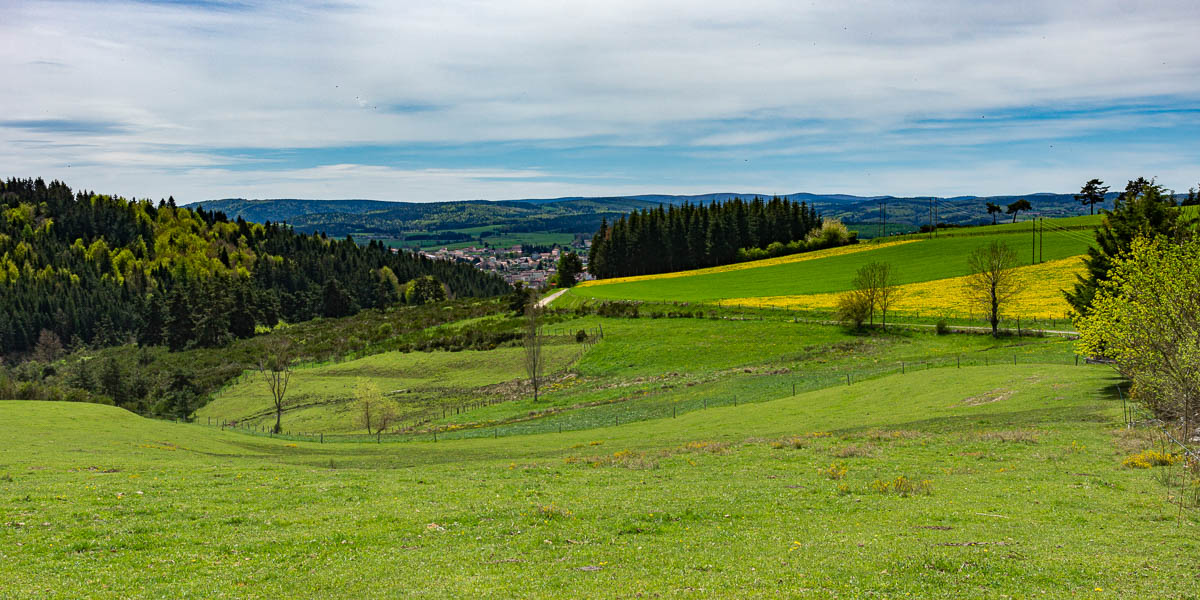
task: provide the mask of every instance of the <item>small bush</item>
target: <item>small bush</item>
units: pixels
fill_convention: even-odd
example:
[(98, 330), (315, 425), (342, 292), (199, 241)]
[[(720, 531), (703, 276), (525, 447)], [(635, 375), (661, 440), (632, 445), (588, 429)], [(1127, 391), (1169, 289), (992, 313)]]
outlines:
[(874, 491), (884, 494), (895, 494), (903, 497), (907, 497), (920, 494), (927, 495), (931, 493), (932, 486), (930, 480), (912, 480), (904, 476), (899, 476), (894, 479), (889, 481), (875, 480), (871, 486)]
[(1175, 454), (1160, 452), (1153, 450), (1146, 450), (1142, 452), (1128, 457), (1122, 461), (1122, 466), (1129, 468), (1146, 469), (1156, 466), (1171, 466), (1181, 461), (1183, 457), (1179, 454)]
[(845, 477), (848, 471), (848, 467), (835, 463), (828, 467), (818, 469), (818, 473), (832, 480), (839, 480)]
[(808, 442), (805, 438), (797, 436), (792, 436), (792, 437), (774, 441), (771, 443), (771, 447), (775, 449), (785, 449), (789, 448), (794, 449), (802, 449), (808, 447)]
[(945, 320), (939, 320), (936, 324), (936, 331), (937, 335), (945, 335), (950, 332), (948, 324)]

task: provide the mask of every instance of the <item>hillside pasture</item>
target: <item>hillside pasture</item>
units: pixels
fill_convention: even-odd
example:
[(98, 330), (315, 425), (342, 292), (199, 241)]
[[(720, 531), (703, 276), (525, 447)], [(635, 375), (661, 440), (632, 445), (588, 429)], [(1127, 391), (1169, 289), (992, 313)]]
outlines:
[(1169, 503), (1159, 477), (1163, 469), (1122, 468), (1123, 458), (1154, 445), (1142, 432), (1121, 429), (1115, 376), (1107, 368), (1031, 365), (936, 369), (815, 391), (774, 400), (583, 432), (455, 441), (369, 444), (289, 442), (186, 424), (150, 421), (111, 407), (62, 403), (0, 402), (0, 543), (0, 588), (11, 598), (171, 598), (610, 597), (659, 594), (677, 597), (1096, 597), (1193, 597), (1197, 591), (1193, 556), (1199, 520)]
[[(1014, 233), (965, 237), (948, 237), (855, 245), (841, 253), (826, 255), (815, 253), (808, 259), (783, 260), (791, 257), (743, 263), (719, 270), (704, 270), (676, 273), (625, 280), (598, 280), (572, 288), (570, 295), (584, 299), (708, 303), (735, 298), (753, 298), (833, 293), (848, 290), (855, 271), (864, 264), (874, 261), (890, 263), (899, 284), (909, 284), (964, 276), (969, 273), (966, 257), (972, 250), (996, 241), (1011, 245), (1016, 251), (1021, 265), (1033, 264), (1033, 240), (1030, 234)], [(1054, 233), (1048, 231), (1037, 247), (1044, 261), (1057, 261), (1085, 253), (1092, 239), (1083, 232)]]
[[(363, 430), (354, 420), (354, 386), (361, 379), (369, 380), (399, 405), (401, 421), (410, 421), (431, 416), (435, 410), (478, 399), (482, 388), (510, 383), (519, 388), (524, 375), (523, 348), (509, 347), (486, 351), (434, 352), (387, 352), (344, 362), (333, 362), (298, 368), (293, 372), (285, 401), (287, 405), (284, 421), (288, 430), (302, 432), (356, 433)], [(195, 413), (199, 422), (234, 422), (260, 429), (274, 424), (275, 418), (271, 395), (258, 372), (248, 371), (234, 383), (217, 393), (213, 400)], [(552, 343), (545, 346), (548, 356), (547, 371), (551, 373), (563, 370), (580, 355), (581, 347), (573, 343)]]

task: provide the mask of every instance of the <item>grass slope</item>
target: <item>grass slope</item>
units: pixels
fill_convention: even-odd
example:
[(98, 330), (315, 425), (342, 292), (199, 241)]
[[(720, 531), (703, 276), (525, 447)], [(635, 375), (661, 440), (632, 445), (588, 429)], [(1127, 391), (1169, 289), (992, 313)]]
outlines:
[[(1120, 459), (1142, 443), (1135, 437), (1116, 435), (1112, 371), (1092, 367), (1031, 366), (1015, 372), (1006, 366), (935, 370), (818, 391), (771, 402), (699, 411), (680, 417), (586, 432), (435, 443), (319, 445), (249, 437), (195, 426), (143, 420), (117, 409), (91, 405), (0, 402), (0, 523), (0, 589), (12, 598), (611, 597), (861, 597), (1195, 597), (1195, 564), (1166, 557), (1195, 555), (1197, 522), (1193, 514), (1177, 519), (1153, 473), (1120, 468)], [(929, 481), (929, 493), (906, 497), (874, 490), (899, 476)], [(846, 468), (838, 480), (820, 471), (832, 462)]]
[[(477, 394), (477, 388), (513, 381), (524, 376), (523, 348), (508, 347), (487, 351), (384, 353), (346, 362), (324, 364), (295, 370), (289, 382), (287, 424), (288, 430), (310, 432), (361, 432), (353, 411), (354, 387), (359, 379), (369, 379), (399, 404), (401, 419), (411, 419), (426, 413), (432, 408), (463, 401)], [(247, 373), (196, 412), (196, 419), (206, 423), (210, 419), (249, 423), (256, 427), (274, 425), (273, 402), (264, 381), (255, 373)], [(568, 366), (582, 351), (576, 344), (546, 344), (547, 372), (556, 372)]]
[[(354, 432), (348, 401), (357, 377), (372, 377), (383, 391), (406, 390), (394, 396), (403, 404), (402, 428), (416, 427), (415, 435), (430, 439), (434, 428), (444, 437), (509, 435), (594, 428), (638, 420), (656, 419), (709, 406), (772, 400), (799, 391), (844, 384), (847, 375), (854, 381), (934, 366), (1010, 363), (1074, 363), (1070, 342), (1055, 338), (992, 338), (985, 336), (937, 336), (931, 331), (893, 330), (872, 335), (852, 335), (837, 327), (769, 320), (705, 319), (634, 319), (586, 317), (549, 326), (550, 333), (604, 330), (604, 338), (571, 363), (568, 374), (554, 376), (535, 403), (528, 385), (514, 380), (523, 376), (520, 348), (506, 348), (485, 352), (383, 354), (338, 364), (296, 370), (289, 398), (301, 406), (287, 409), (282, 420), (285, 431), (328, 434)], [(199, 422), (239, 421), (259, 426), (275, 423), (265, 385), (251, 374), (245, 380), (227, 389), (197, 413)], [(572, 343), (552, 347), (552, 369), (575, 358), (586, 347)], [(442, 327), (458, 328), (461, 322)]]
[[(581, 298), (684, 302), (709, 302), (731, 298), (828, 293), (847, 290), (855, 271), (867, 262), (879, 261), (891, 263), (900, 285), (961, 276), (969, 273), (965, 257), (976, 248), (998, 241), (1013, 246), (1022, 265), (1031, 264), (1032, 236), (1012, 233), (965, 237), (948, 237), (886, 245), (866, 251), (831, 256), (819, 259), (777, 264), (767, 264), (761, 267), (692, 275), (616, 283), (592, 282), (571, 289), (570, 295)], [(1090, 238), (1085, 232), (1054, 233), (1047, 232), (1039, 250), (1046, 262), (1086, 253)]]

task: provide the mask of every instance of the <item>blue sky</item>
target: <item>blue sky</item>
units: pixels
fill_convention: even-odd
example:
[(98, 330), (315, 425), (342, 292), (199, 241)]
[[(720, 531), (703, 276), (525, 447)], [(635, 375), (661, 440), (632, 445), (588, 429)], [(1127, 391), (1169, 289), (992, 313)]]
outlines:
[(1074, 191), (1095, 176), (1116, 187), (1144, 175), (1182, 192), (1200, 181), (1200, 17), (1193, 2), (944, 2), (645, 1), (569, 2), (262, 2), (258, 1), (74, 2), (4, 2), (0, 29), (0, 65), (11, 83), (0, 91), (0, 176), (40, 176), (119, 195), (192, 201), (224, 197), (368, 198), (419, 201), (652, 193), (791, 192), (954, 196)]

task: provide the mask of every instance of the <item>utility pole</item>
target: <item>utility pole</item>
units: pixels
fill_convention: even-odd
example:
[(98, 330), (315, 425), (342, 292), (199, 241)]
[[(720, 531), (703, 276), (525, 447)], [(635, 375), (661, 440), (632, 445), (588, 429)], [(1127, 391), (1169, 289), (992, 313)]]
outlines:
[(936, 239), (938, 232), (938, 225), (940, 221), (940, 206), (938, 201), (935, 197), (934, 202), (934, 221), (933, 226), (934, 232), (934, 236)]
[(1039, 263), (1044, 261), (1044, 221), (1042, 221), (1043, 217), (1039, 217), (1040, 226), (1039, 227)]
[(933, 225), (933, 200), (931, 196), (929, 203), (929, 210), (930, 224), (929, 239), (932, 239), (933, 235), (934, 226)]
[(1037, 254), (1036, 256), (1037, 248), (1037, 222), (1036, 217), (1032, 223), (1032, 227), (1031, 232), (1033, 237), (1031, 239), (1032, 243), (1031, 250), (1031, 265), (1036, 264), (1037, 260)]

